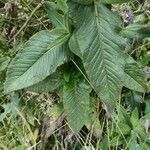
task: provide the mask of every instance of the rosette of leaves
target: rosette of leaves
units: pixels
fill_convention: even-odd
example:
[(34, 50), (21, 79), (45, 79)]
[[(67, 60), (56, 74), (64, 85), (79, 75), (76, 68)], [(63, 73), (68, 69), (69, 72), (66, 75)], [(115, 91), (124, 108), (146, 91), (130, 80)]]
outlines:
[[(34, 91), (43, 92), (44, 90), (49, 91), (56, 89), (63, 89), (62, 96), (63, 105), (66, 117), (70, 126), (74, 132), (78, 132), (85, 124), (89, 124), (89, 117), (91, 112), (90, 97), (91, 90), (95, 91), (102, 102), (106, 104), (107, 107), (113, 108), (121, 96), (121, 91), (123, 86), (139, 92), (147, 92), (148, 90), (147, 82), (143, 71), (136, 61), (129, 55), (125, 51), (128, 44), (127, 38), (121, 35), (122, 23), (120, 16), (109, 9), (102, 3), (103, 1), (85, 1), (90, 3), (90, 5), (79, 4), (84, 0), (74, 2), (74, 0), (56, 0), (56, 3), (50, 2), (45, 3), (44, 6), (54, 27), (51, 31), (45, 30), (40, 31), (31, 37), (24, 45), (12, 60), (8, 67), (4, 89), (5, 93), (7, 93), (27, 88)], [(118, 1), (105, 1), (106, 3), (113, 3)], [(69, 66), (67, 70), (65, 66)], [(76, 65), (77, 69), (73, 69)]]

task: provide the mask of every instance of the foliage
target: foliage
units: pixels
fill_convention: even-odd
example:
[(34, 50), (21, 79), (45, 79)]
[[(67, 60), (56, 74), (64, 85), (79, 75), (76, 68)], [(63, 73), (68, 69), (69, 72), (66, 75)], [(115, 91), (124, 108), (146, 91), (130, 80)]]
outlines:
[[(32, 36), (28, 36), (17, 43), (18, 46), (11, 45), (12, 37), (10, 37), (8, 45), (0, 38), (0, 49), (2, 49), (0, 61), (0, 75), (1, 107), (0, 121), (7, 126), (12, 124), (16, 124), (14, 130), (20, 131), (18, 116), (22, 121), (25, 128), (25, 133), (21, 133), (15, 137), (16, 141), (10, 144), (4, 144), (3, 139), (0, 145), (3, 149), (14, 148), (16, 144), (15, 142), (19, 143), (17, 149), (24, 149), (31, 147), (39, 149), (51, 149), (57, 147), (63, 148), (63, 144), (54, 143), (48, 145), (48, 140), (56, 141), (62, 139), (66, 145), (66, 149), (73, 149), (77, 147), (80, 149), (92, 149), (93, 145), (97, 149), (127, 149), (132, 150), (136, 145), (138, 149), (149, 149), (150, 145), (149, 134), (149, 107), (150, 93), (149, 72), (145, 69), (149, 64), (149, 44), (150, 30), (149, 21), (141, 22), (141, 19), (133, 18), (127, 13), (129, 22), (124, 22), (119, 13), (113, 10), (114, 4), (119, 4), (129, 2), (129, 0), (58, 0), (54, 1), (43, 1), (36, 4), (40, 15), (44, 8), (52, 27), (48, 29), (50, 25), (43, 25), (45, 29), (39, 27), (38, 33), (32, 32)], [(64, 122), (69, 128), (64, 127), (63, 135), (68, 135), (64, 138), (61, 134), (54, 134)], [(79, 140), (82, 144), (72, 139), (75, 137), (79, 138), (82, 136)], [(20, 29), (14, 36), (14, 40), (21, 31)], [(7, 3), (7, 16), (9, 13)], [(137, 5), (131, 2), (130, 5)], [(147, 13), (144, 19), (147, 20)], [(7, 122), (10, 117), (10, 124)], [(3, 22), (0, 26), (4, 26)], [(72, 141), (68, 141), (71, 137)], [(22, 143), (26, 140), (26, 144)], [(13, 50), (12, 46), (16, 47)], [(26, 2), (23, 3), (28, 6)], [(2, 133), (2, 136), (6, 133)]]

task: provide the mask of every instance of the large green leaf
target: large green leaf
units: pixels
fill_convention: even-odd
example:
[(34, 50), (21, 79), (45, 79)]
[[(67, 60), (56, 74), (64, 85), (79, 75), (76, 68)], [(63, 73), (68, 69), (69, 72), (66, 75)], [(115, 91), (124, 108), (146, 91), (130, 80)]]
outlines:
[(65, 111), (69, 125), (72, 129), (74, 132), (78, 132), (83, 126), (84, 125), (88, 122), (89, 112), (89, 100), (90, 102), (89, 95), (90, 89), (88, 85), (87, 85), (82, 81), (81, 80), (78, 84), (75, 80), (74, 82), (70, 83), (67, 84), (64, 88), (63, 102)]
[(9, 67), (7, 72), (7, 76), (5, 84), (5, 92), (9, 92), (27, 87), (37, 83), (43, 80), (49, 75), (55, 72), (56, 68), (64, 63), (69, 60), (69, 52), (68, 47), (64, 44), (67, 40), (69, 36), (69, 34), (67, 30), (63, 29), (55, 29), (51, 31), (44, 30), (37, 33), (32, 37), (29, 40), (24, 46), (22, 50), (18, 53), (11, 63)]
[(81, 18), (82, 22), (76, 25), (77, 31), (73, 35), (70, 40), (70, 49), (83, 60), (84, 66), (89, 79), (95, 90), (99, 95), (102, 101), (112, 106), (119, 98), (122, 85), (121, 78), (124, 73), (124, 51), (126, 43), (126, 39), (122, 38), (119, 34), (120, 27), (121, 23), (121, 19), (114, 13), (108, 9), (104, 6), (96, 3), (95, 7), (93, 6), (89, 7), (85, 6), (76, 6), (73, 10), (78, 10), (78, 14), (74, 13), (75, 22)]

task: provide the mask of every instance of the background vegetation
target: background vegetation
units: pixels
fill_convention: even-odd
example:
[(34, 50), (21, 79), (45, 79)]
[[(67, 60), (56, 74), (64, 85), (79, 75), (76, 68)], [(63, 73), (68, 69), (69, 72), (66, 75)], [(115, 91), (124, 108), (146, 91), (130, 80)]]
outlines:
[[(111, 119), (105, 106), (97, 99), (90, 105), (94, 106), (92, 111), (95, 117), (95, 120), (93, 124), (84, 126), (80, 132), (75, 134), (69, 126), (61, 110), (61, 106), (55, 105), (61, 100), (61, 94), (56, 89), (51, 92), (30, 92), (30, 89), (26, 90), (22, 90), (18, 92), (14, 92), (9, 95), (5, 95), (3, 91), (3, 85), (6, 75), (6, 69), (10, 59), (14, 57), (23, 43), (24, 43), (34, 34), (43, 29), (52, 29), (53, 26), (45, 10), (41, 5), (41, 0), (1, 0), (0, 3), (0, 149), (9, 150), (43, 149), (47, 150), (50, 149), (63, 150), (61, 149), (70, 150), (76, 149), (83, 150), (93, 150), (121, 149), (125, 149), (134, 150), (132, 149), (146, 150), (150, 150), (150, 95), (147, 93), (140, 93), (124, 88), (122, 92), (121, 100), (118, 104), (115, 112), (113, 112)], [(128, 25), (135, 22), (141, 25), (144, 24), (149, 24), (150, 11), (150, 4), (148, 0), (134, 0), (124, 4), (117, 4), (112, 6), (112, 9), (120, 14), (125, 25)], [(140, 38), (134, 38), (131, 41), (132, 48), (128, 53), (138, 62), (143, 66), (148, 78), (150, 78), (150, 39), (143, 36), (150, 33), (143, 30), (140, 35)], [(72, 61), (70, 68), (73, 67), (76, 69), (76, 65)], [(133, 36), (131, 33), (131, 39)]]

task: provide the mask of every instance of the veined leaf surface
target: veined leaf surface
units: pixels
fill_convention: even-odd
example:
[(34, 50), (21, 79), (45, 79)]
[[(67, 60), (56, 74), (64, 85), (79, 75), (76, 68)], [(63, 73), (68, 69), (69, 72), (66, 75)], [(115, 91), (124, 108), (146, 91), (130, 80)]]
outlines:
[(9, 67), (7, 72), (7, 76), (5, 84), (5, 92), (9, 92), (21, 89), (30, 86), (39, 82), (43, 80), (49, 75), (55, 72), (56, 68), (64, 63), (69, 60), (69, 52), (68, 47), (64, 44), (67, 40), (69, 36), (69, 34), (67, 30), (63, 29), (55, 29), (51, 31), (44, 30), (39, 32), (30, 38), (28, 42), (24, 45), (23, 49), (18, 53), (11, 63)]
[(136, 24), (133, 24), (129, 25), (126, 27), (122, 29), (121, 34), (126, 37), (129, 38), (145, 38), (148, 37), (146, 38), (150, 37), (150, 25), (145, 25), (147, 24), (141, 25)]
[[(44, 5), (44, 7), (46, 11), (48, 14), (48, 16), (50, 20), (54, 27), (67, 27), (67, 29), (69, 25), (68, 24), (69, 20), (67, 11), (69, 10), (64, 10), (65, 11), (64, 14), (63, 14), (59, 12), (63, 10), (60, 10), (63, 9), (61, 5), (66, 4), (66, 2), (62, 2), (65, 0), (57, 0), (57, 4), (56, 4), (52, 2), (46, 2)], [(64, 7), (68, 7), (66, 6), (68, 5), (64, 6)]]
[(126, 45), (126, 39), (120, 36), (119, 32), (121, 24), (121, 19), (114, 13), (108, 9), (104, 5), (98, 4), (94, 4), (96, 5), (92, 7), (80, 6), (76, 6), (75, 10), (78, 10), (78, 14), (74, 11), (75, 13), (74, 18), (77, 20), (82, 20), (81, 24), (76, 26), (77, 30), (71, 38), (69, 44), (72, 51), (82, 59), (87, 74), (89, 79), (95, 90), (99, 95), (102, 101), (113, 105), (119, 98), (122, 85), (121, 78), (124, 73), (124, 52)]
[(62, 84), (61, 74), (57, 72), (56, 72), (52, 74), (44, 79), (44, 80), (37, 83), (27, 88), (26, 90), (39, 93), (43, 92), (47, 92), (52, 91), (60, 87), (61, 85), (62, 87), (63, 82)]
[(74, 132), (78, 132), (87, 122), (89, 115), (89, 106), (90, 100), (89, 96), (90, 88), (85, 83), (81, 81), (78, 83), (74, 81), (73, 83), (68, 83), (64, 88), (64, 94), (63, 101), (64, 107), (66, 114), (69, 125), (72, 129)]

